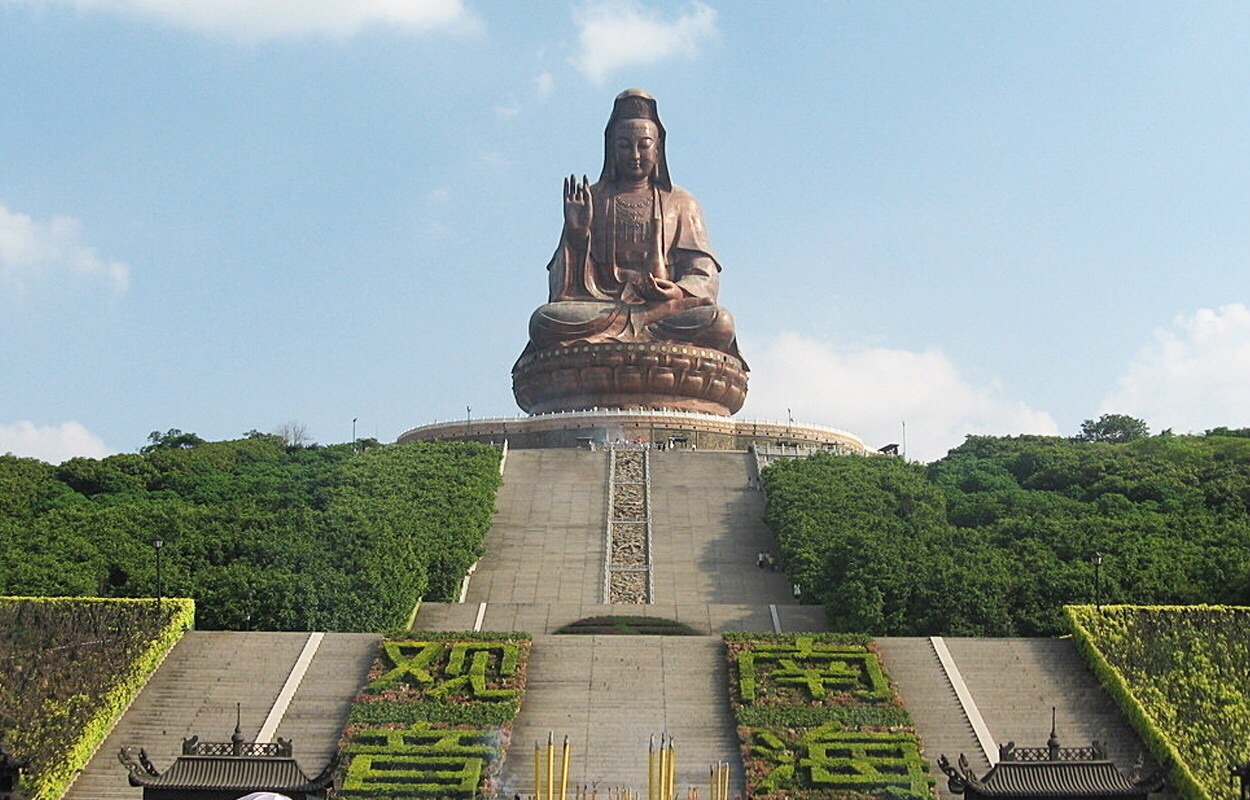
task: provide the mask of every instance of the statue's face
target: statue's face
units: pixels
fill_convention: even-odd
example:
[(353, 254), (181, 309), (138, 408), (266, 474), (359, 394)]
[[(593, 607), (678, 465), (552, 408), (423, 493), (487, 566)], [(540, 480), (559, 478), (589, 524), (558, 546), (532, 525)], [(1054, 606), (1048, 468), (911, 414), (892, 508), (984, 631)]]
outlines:
[(616, 175), (620, 178), (635, 180), (645, 179), (653, 174), (659, 158), (659, 132), (657, 126), (649, 120), (628, 119), (615, 124), (613, 131), (612, 148)]

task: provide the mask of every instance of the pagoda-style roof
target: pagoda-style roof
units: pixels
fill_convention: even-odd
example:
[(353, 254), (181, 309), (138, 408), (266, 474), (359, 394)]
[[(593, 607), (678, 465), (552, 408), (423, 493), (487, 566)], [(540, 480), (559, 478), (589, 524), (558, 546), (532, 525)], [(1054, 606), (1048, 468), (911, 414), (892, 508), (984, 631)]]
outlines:
[(1125, 776), (1107, 757), (1105, 747), (1095, 740), (1089, 747), (1065, 748), (1060, 746), (1052, 723), (1051, 735), (1046, 747), (1017, 748), (1013, 741), (999, 747), (999, 761), (979, 778), (972, 773), (966, 756), (960, 754), (957, 767), (952, 766), (945, 755), (939, 758), (938, 765), (947, 776), (950, 791), (972, 800), (991, 798), (998, 800), (1027, 800), (1038, 797), (1050, 800), (1088, 798), (1136, 798), (1144, 800), (1149, 792), (1161, 790), (1163, 783), (1161, 772), (1140, 777), (1140, 761), (1132, 776)]
[(233, 800), (251, 792), (271, 792), (302, 800), (322, 798), (332, 779), (338, 758), (334, 759), (316, 776), (310, 778), (293, 758), (291, 741), (280, 739), (275, 743), (246, 743), (237, 726), (230, 742), (202, 742), (195, 736), (183, 740), (182, 753), (169, 768), (162, 772), (157, 770), (143, 749), (122, 748), (118, 759), (128, 768), (130, 785), (144, 787), (144, 800)]

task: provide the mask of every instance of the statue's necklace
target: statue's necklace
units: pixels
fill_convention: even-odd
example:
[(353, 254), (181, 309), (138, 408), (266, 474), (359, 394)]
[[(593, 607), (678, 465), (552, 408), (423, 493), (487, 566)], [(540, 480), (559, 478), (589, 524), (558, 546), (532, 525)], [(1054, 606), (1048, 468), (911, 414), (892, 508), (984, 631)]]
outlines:
[(650, 240), (653, 204), (653, 198), (651, 193), (639, 195), (618, 195), (614, 197), (614, 209), (616, 241), (619, 247), (628, 250), (640, 250), (639, 245), (644, 247)]
[(616, 195), (614, 199), (616, 206), (616, 219), (626, 223), (631, 226), (639, 226), (644, 225), (651, 220), (651, 195), (643, 195), (632, 200), (625, 195)]

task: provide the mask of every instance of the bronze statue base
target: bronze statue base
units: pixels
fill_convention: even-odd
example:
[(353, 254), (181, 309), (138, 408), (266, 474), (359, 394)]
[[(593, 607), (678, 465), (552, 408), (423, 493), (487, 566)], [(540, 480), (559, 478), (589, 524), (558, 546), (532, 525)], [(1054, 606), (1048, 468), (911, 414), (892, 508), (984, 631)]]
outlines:
[(644, 343), (586, 343), (548, 348), (523, 355), (513, 368), (513, 392), (519, 406), (529, 414), (600, 409), (639, 409), (683, 411), (728, 416), (740, 410), (746, 396), (747, 374), (742, 360), (721, 351), (669, 342)]

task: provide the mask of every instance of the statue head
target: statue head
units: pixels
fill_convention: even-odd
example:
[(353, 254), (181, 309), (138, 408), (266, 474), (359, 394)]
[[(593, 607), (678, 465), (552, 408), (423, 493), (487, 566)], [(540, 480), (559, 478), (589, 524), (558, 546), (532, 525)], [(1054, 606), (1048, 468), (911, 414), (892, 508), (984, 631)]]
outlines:
[(612, 113), (605, 129), (605, 156), (600, 181), (615, 182), (618, 178), (617, 169), (617, 157), (616, 153), (618, 136), (635, 140), (643, 136), (644, 131), (650, 131), (654, 137), (652, 150), (653, 166), (651, 176), (654, 183), (661, 188), (671, 191), (672, 185), (668, 170), (665, 147), (666, 132), (658, 116), (655, 98), (642, 89), (627, 89), (616, 97)]

